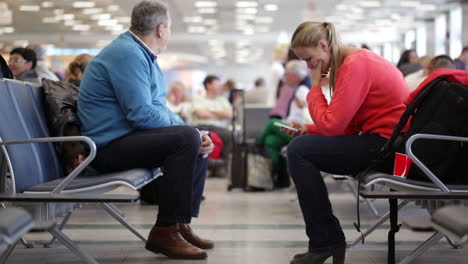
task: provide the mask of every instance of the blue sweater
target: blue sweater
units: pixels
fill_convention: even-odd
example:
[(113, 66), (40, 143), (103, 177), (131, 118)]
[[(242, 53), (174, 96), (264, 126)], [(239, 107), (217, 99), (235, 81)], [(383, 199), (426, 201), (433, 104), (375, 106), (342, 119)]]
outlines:
[(148, 50), (130, 33), (126, 32), (122, 34), (109, 45), (102, 50), (87, 66), (81, 84), (78, 102), (78, 114), (82, 124), (81, 133), (89, 137), (100, 147), (135, 130), (149, 129), (182, 124), (166, 106), (167, 85), (163, 73), (157, 64), (155, 56)]

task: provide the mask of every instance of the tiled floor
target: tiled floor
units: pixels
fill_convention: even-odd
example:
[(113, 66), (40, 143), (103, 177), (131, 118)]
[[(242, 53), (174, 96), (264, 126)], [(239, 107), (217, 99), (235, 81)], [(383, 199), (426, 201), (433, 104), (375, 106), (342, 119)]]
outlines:
[[(247, 193), (237, 190), (226, 192), (227, 179), (208, 179), (206, 189), (207, 200), (202, 204), (202, 217), (194, 220), (192, 225), (195, 231), (201, 235), (216, 241), (216, 248), (208, 251), (209, 256), (207, 260), (199, 261), (190, 261), (170, 260), (161, 255), (155, 255), (145, 250), (141, 241), (96, 206), (90, 205), (75, 212), (64, 232), (101, 263), (168, 263), (265, 264), (287, 264), (294, 254), (306, 250), (307, 240), (301, 215), (296, 198), (295, 193), (286, 191)], [(53, 248), (43, 248), (39, 245), (32, 249), (25, 249), (19, 244), (7, 263), (80, 263), (80, 260), (58, 243)], [(352, 226), (355, 219), (355, 200), (343, 184), (330, 179), (327, 181), (335, 213), (339, 217), (349, 242), (360, 236)], [(346, 263), (386, 263), (386, 247), (388, 223), (367, 238), (364, 245), (359, 245), (348, 250)], [(412, 263), (468, 263), (468, 249), (452, 249), (444, 239), (432, 249)], [(157, 207), (135, 204), (118, 206), (125, 212), (127, 219), (146, 235), (154, 223)], [(432, 233), (414, 233), (405, 227), (397, 235), (397, 260), (401, 259), (409, 253)], [(364, 227), (368, 226), (377, 219), (362, 202), (361, 214)], [(411, 206), (402, 211), (401, 216), (425, 213)], [(28, 240), (44, 241), (49, 238), (45, 234), (28, 234)], [(382, 213), (388, 209), (385, 201), (375, 201), (378, 208)]]

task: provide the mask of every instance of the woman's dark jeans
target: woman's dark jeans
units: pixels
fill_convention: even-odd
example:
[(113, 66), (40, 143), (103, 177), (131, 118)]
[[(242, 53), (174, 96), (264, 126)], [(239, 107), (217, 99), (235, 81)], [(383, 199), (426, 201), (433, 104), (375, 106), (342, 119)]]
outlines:
[(338, 219), (333, 214), (332, 207), (328, 195), (327, 189), (320, 171), (334, 174), (347, 175), (353, 175), (366, 168), (374, 158), (386, 141), (386, 139), (378, 135), (369, 135), (337, 136), (336, 137), (315, 135), (304, 135), (296, 138), (291, 141), (288, 146), (288, 163), (291, 176), (296, 186), (300, 205), (306, 226), (306, 232), (309, 239), (309, 250), (324, 250), (330, 248), (340, 247), (346, 245), (346, 240)]

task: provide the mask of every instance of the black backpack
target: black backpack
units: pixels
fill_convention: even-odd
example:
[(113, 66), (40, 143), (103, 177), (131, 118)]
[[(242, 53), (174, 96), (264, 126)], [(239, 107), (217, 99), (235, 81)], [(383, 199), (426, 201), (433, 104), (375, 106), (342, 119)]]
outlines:
[(8, 65), (2, 56), (0, 54), (0, 78), (5, 78), (12, 79), (14, 78), (12, 73)]
[[(393, 171), (395, 152), (406, 153), (405, 144), (409, 137), (415, 134), (431, 134), (453, 136), (468, 137), (468, 86), (450, 81), (443, 77), (439, 77), (428, 84), (408, 107), (401, 117), (391, 137), (384, 146), (377, 158), (364, 173), (374, 170), (390, 173)], [(468, 157), (468, 148), (461, 142), (445, 141), (424, 139), (420, 139), (414, 142), (412, 149), (414, 154), (424, 164), (443, 182), (449, 184), (459, 184), (468, 183), (467, 167), (463, 161)], [(430, 181), (417, 166), (413, 165), (409, 171), (408, 179), (424, 181)], [(408, 131), (401, 132), (409, 120), (410, 124)]]

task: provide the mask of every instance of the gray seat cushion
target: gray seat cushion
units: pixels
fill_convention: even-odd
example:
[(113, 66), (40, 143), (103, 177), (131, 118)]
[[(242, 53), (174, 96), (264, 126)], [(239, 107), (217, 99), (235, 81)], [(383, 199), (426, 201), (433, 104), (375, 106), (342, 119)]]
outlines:
[[(145, 185), (147, 182), (152, 180), (155, 176), (159, 174), (161, 170), (159, 168), (154, 170), (148, 169), (133, 169), (125, 171), (116, 172), (103, 174), (96, 176), (80, 176), (74, 179), (64, 190), (69, 191), (77, 190), (87, 188), (92, 188), (110, 184), (114, 183), (118, 184), (118, 182), (124, 182), (138, 189)], [(64, 179), (58, 179), (53, 181), (42, 184), (36, 185), (26, 190), (25, 192), (50, 192)]]
[(468, 234), (468, 207), (460, 206), (448, 206), (440, 209), (435, 212), (432, 217), (432, 221), (451, 232), (460, 237), (460, 238)]
[[(401, 190), (411, 190), (411, 186), (415, 186), (414, 190), (421, 190), (416, 188), (418, 187), (430, 188), (436, 190), (440, 190), (436, 185), (430, 182), (426, 182), (408, 179), (401, 177), (388, 174), (380, 172), (374, 172), (366, 175), (361, 178), (361, 182), (364, 184), (368, 184), (379, 179), (385, 179), (394, 183), (391, 187), (396, 190), (400, 190), (397, 185), (406, 185)], [(454, 191), (468, 191), (468, 185), (447, 185), (448, 188)]]
[(11, 239), (22, 235), (26, 228), (31, 225), (33, 221), (31, 217), (27, 212), (22, 209), (16, 208), (2, 208), (0, 211), (0, 236), (4, 236)]

